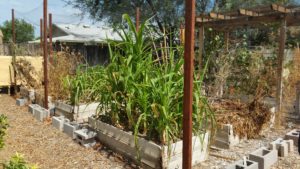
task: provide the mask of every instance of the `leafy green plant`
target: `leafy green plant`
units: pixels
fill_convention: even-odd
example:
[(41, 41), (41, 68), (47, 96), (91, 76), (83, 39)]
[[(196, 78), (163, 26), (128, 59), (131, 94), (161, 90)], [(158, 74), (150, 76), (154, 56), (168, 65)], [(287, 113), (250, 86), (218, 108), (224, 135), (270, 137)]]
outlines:
[[(123, 41), (119, 42), (110, 41), (109, 45), (110, 59), (110, 64), (103, 68), (91, 68), (85, 71), (77, 73), (76, 77), (67, 79), (67, 83), (73, 85), (71, 94), (74, 102), (79, 102), (81, 97), (85, 95), (100, 103), (97, 118), (124, 130), (133, 132), (135, 137), (135, 144), (138, 149), (137, 137), (143, 137), (163, 145), (168, 145), (182, 139), (183, 89), (184, 82), (183, 69), (183, 50), (182, 46), (166, 46), (165, 37), (157, 37), (164, 40), (164, 45), (160, 47), (156, 46), (155, 38), (150, 36), (151, 31), (146, 22), (140, 25), (140, 29), (137, 31), (129, 16), (125, 14), (123, 18), (127, 21), (128, 29), (122, 28), (119, 34)], [(193, 127), (193, 131), (195, 135), (201, 135), (214, 125), (214, 112), (211, 110), (206, 97), (201, 95), (201, 88), (205, 70), (198, 81), (195, 74), (194, 82)], [(208, 63), (206, 64), (205, 69), (206, 71)]]
[(2, 114), (0, 116), (0, 149), (4, 147), (4, 136), (6, 135), (6, 131), (8, 127), (8, 121), (6, 116)]
[(38, 169), (38, 166), (36, 165), (32, 165), (26, 164), (28, 163), (24, 160), (24, 156), (18, 153), (17, 153), (13, 156), (12, 156), (9, 162), (5, 164), (3, 164), (3, 169)]

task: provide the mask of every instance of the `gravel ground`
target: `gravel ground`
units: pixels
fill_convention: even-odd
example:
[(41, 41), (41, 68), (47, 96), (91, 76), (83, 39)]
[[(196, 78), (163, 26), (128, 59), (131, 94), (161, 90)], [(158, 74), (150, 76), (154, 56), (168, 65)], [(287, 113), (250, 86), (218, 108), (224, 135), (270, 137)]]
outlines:
[(32, 115), (28, 113), (28, 107), (19, 107), (15, 105), (15, 100), (11, 97), (7, 95), (0, 95), (0, 114), (4, 114), (8, 116), (10, 126), (8, 130), (8, 135), (6, 136), (4, 149), (0, 150), (0, 164), (8, 160), (16, 152), (24, 154), (27, 161), (32, 164), (37, 164), (42, 169), (108, 169), (133, 168), (130, 164), (124, 161), (121, 157), (114, 154), (108, 150), (104, 150), (100, 144), (97, 149), (98, 150), (84, 148), (77, 144), (68, 136), (52, 127), (49, 122), (42, 123), (35, 120)]
[[(26, 155), (25, 156), (27, 161), (32, 164), (37, 164), (42, 169), (110, 169), (131, 168), (135, 168), (136, 166), (114, 153), (99, 144), (96, 149), (87, 149), (82, 147), (73, 141), (71, 138), (52, 127), (48, 121), (43, 123), (36, 121), (28, 111), (27, 107), (19, 107), (15, 105), (15, 100), (11, 97), (7, 95), (0, 95), (0, 114), (4, 114), (8, 116), (10, 126), (8, 130), (8, 134), (5, 141), (6, 145), (0, 152), (0, 163), (7, 161), (16, 152)], [(192, 168), (196, 169), (223, 169), (229, 164), (246, 156), (251, 152), (262, 146), (267, 146), (271, 141), (275, 140), (279, 137), (282, 137), (293, 128), (286, 127), (285, 129), (273, 131), (267, 131), (258, 139), (246, 140), (229, 150), (221, 149), (212, 149), (208, 160)], [(289, 154), (288, 157), (283, 158), (279, 158), (278, 162), (271, 169), (300, 169), (300, 156), (297, 151), (297, 147), (294, 147), (294, 152)], [(299, 125), (292, 124), (294, 128), (299, 128)], [(223, 157), (217, 157), (214, 155), (221, 156)]]
[[(248, 154), (257, 149), (261, 147), (269, 147), (269, 143), (281, 137), (283, 138), (287, 132), (289, 132), (293, 128), (286, 127), (285, 129), (277, 130), (265, 131), (260, 138), (256, 139), (246, 140), (230, 149), (219, 149), (211, 150), (210, 154), (214, 154), (209, 156), (208, 160), (197, 166), (193, 168), (197, 169), (224, 169), (228, 165), (235, 161), (243, 159), (244, 156), (248, 156)], [(300, 169), (300, 156), (296, 146), (294, 146), (294, 152), (290, 153), (286, 158), (279, 157), (279, 159), (275, 165), (273, 165), (271, 169)], [(293, 124), (294, 128), (299, 128), (299, 125)], [(214, 155), (220, 156), (222, 157), (217, 157)], [(288, 124), (292, 124), (291, 122)]]

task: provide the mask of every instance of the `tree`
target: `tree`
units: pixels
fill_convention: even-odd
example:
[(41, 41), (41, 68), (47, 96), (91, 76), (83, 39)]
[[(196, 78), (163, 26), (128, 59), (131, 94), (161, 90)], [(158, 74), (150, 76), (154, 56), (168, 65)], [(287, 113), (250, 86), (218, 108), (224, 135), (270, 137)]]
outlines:
[[(16, 39), (16, 43), (20, 43), (29, 41), (34, 40), (34, 27), (30, 24), (23, 20), (16, 19), (15, 22)], [(2, 30), (4, 37), (3, 36), (3, 41), (7, 43), (8, 42), (11, 40), (12, 40), (12, 21), (7, 21), (2, 25), (4, 26), (0, 26), (1, 31)]]

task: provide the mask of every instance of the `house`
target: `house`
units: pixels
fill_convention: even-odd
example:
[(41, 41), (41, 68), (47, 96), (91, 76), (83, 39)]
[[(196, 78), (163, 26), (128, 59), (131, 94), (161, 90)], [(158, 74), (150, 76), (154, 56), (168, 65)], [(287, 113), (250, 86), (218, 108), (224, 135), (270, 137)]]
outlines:
[(85, 58), (88, 64), (92, 66), (98, 64), (102, 64), (102, 65), (107, 63), (109, 59), (107, 40), (113, 40), (117, 41), (121, 40), (118, 34), (111, 28), (97, 26), (93, 26), (80, 24), (76, 25), (72, 24), (52, 24), (52, 41), (54, 45), (54, 50), (59, 51), (68, 49), (70, 51), (76, 52), (80, 52)]

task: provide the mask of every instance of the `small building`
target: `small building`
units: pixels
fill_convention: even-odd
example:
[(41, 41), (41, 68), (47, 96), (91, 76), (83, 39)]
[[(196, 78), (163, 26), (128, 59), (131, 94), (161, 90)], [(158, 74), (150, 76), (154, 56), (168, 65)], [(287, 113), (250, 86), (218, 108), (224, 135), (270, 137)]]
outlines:
[(118, 41), (121, 39), (118, 34), (111, 28), (97, 26), (93, 26), (80, 24), (76, 25), (72, 24), (52, 24), (52, 41), (54, 45), (54, 50), (59, 51), (68, 50), (66, 51), (78, 52), (82, 54), (85, 58), (88, 64), (92, 66), (99, 64), (106, 64), (109, 60), (109, 56), (107, 40), (114, 40)]

